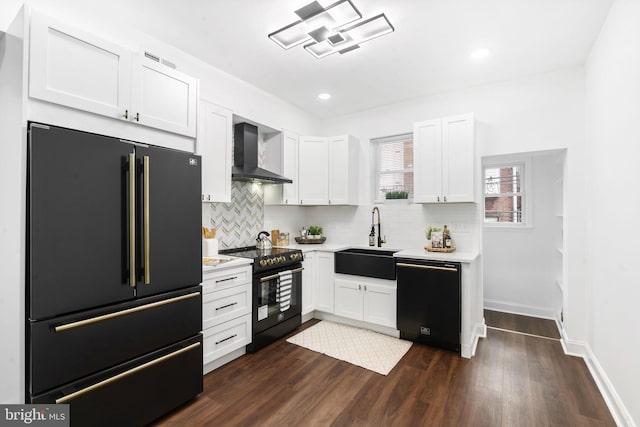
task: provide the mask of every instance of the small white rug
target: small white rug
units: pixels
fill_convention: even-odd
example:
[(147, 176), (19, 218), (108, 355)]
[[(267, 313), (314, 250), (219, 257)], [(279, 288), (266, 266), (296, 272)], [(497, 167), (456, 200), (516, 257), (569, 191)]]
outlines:
[(326, 321), (322, 321), (287, 339), (286, 341), (349, 363), (356, 365), (386, 376), (411, 347), (411, 342), (363, 329)]

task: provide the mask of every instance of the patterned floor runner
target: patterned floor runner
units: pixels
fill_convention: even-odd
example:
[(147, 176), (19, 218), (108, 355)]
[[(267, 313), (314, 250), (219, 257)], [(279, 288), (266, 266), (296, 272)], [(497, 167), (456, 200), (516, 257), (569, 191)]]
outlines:
[(410, 348), (413, 343), (374, 332), (327, 321), (322, 321), (287, 339), (286, 341), (349, 363), (356, 365), (383, 375), (387, 375)]

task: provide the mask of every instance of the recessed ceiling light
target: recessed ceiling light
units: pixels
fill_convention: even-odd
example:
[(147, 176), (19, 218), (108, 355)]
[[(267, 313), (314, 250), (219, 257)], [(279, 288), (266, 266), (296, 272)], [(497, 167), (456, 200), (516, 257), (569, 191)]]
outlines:
[(331, 98), (331, 94), (327, 93), (320, 93), (319, 95), (318, 93), (318, 98), (322, 100), (327, 100)]
[(481, 60), (487, 57), (491, 54), (491, 50), (484, 48), (476, 50), (472, 52), (470, 56), (472, 60)]

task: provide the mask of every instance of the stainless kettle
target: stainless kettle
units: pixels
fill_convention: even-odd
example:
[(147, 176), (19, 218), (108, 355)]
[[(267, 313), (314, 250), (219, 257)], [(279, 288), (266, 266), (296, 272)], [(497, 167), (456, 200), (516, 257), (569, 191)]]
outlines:
[(262, 250), (267, 250), (272, 248), (272, 243), (270, 239), (269, 238), (270, 234), (266, 231), (260, 231), (256, 239), (256, 245), (257, 249)]

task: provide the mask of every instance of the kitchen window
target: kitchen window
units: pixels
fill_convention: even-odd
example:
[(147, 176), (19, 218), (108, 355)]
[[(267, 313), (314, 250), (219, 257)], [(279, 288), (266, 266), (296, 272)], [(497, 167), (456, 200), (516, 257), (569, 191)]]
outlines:
[(512, 164), (488, 165), (483, 168), (484, 214), (484, 221), (485, 225), (494, 225), (498, 226), (511, 225), (525, 225), (527, 220), (525, 216), (526, 206), (524, 174), (525, 166), (522, 162)]
[(372, 146), (374, 171), (375, 177), (374, 202), (382, 202), (386, 200), (405, 199), (413, 199), (413, 133), (371, 139)]

